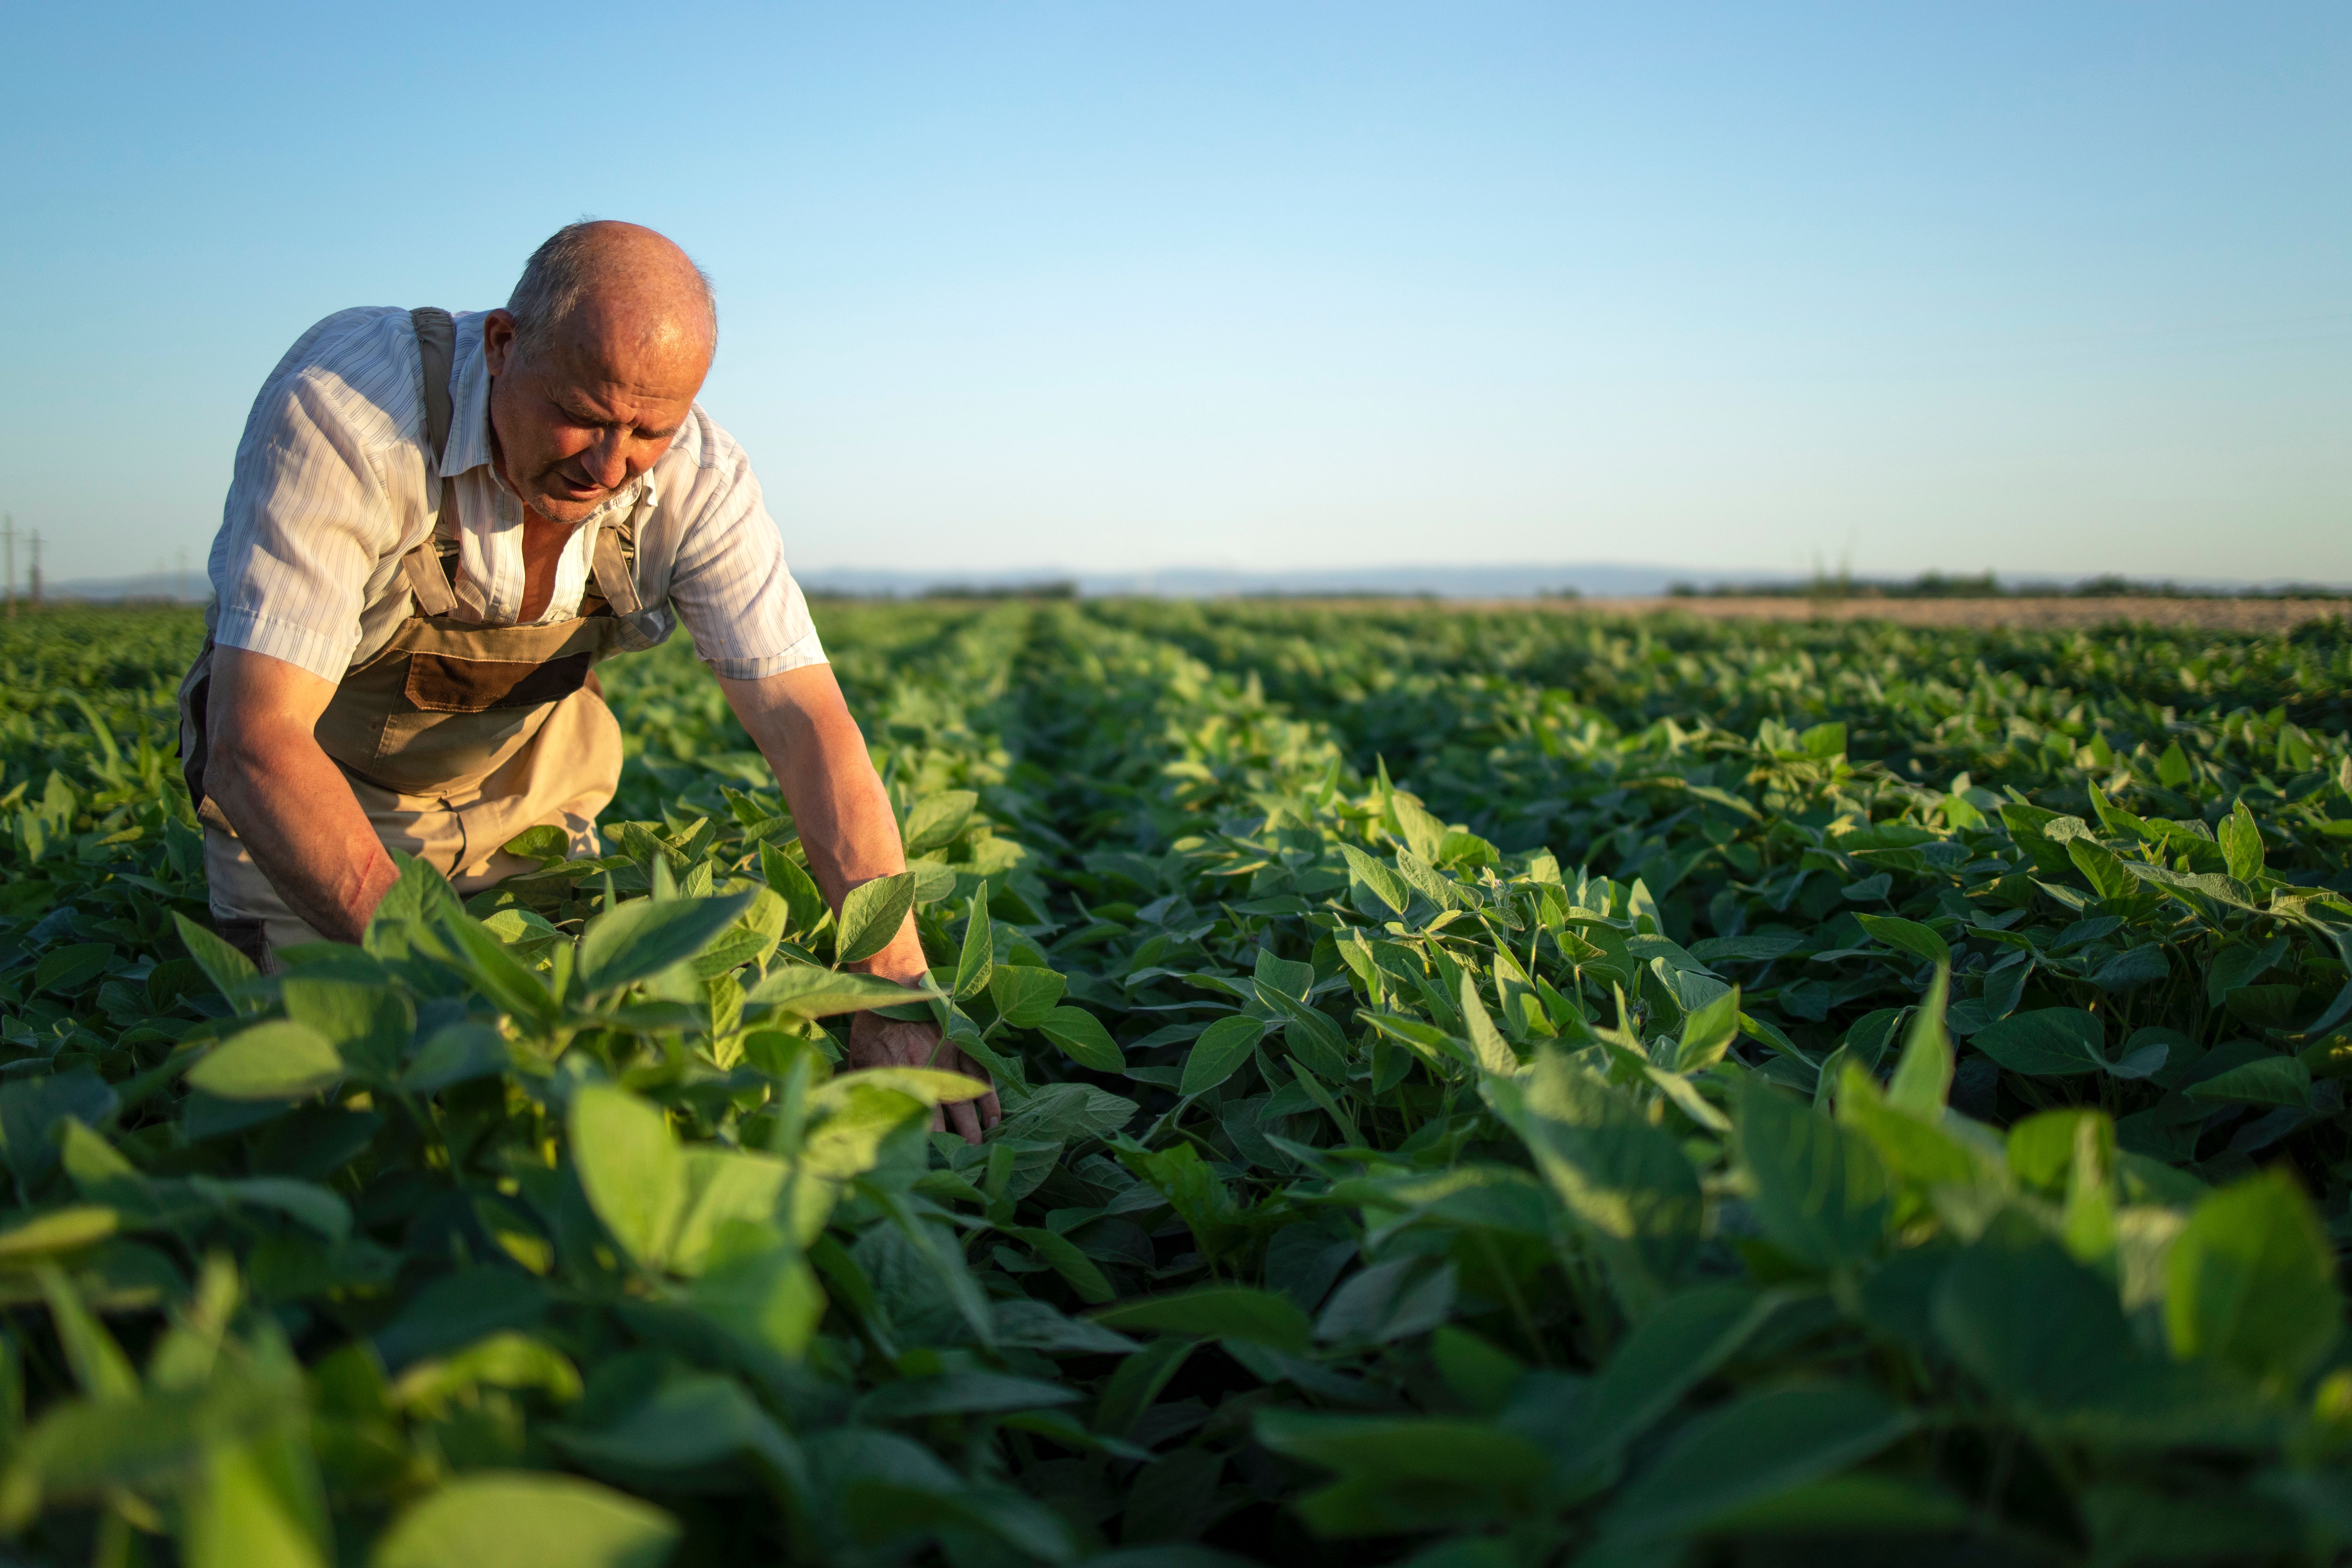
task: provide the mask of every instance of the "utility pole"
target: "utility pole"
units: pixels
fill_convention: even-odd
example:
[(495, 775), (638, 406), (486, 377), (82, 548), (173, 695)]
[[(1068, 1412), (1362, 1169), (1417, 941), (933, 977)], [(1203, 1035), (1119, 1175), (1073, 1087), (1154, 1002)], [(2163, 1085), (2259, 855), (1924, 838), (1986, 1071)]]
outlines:
[(37, 610), (41, 606), (43, 587), (40, 560), (41, 537), (36, 529), (30, 535), (31, 560), (29, 576), (29, 601), (32, 607)]
[(13, 513), (0, 518), (0, 547), (5, 547), (6, 616), (12, 621), (16, 615), (15, 543), (16, 532), (13, 522)]

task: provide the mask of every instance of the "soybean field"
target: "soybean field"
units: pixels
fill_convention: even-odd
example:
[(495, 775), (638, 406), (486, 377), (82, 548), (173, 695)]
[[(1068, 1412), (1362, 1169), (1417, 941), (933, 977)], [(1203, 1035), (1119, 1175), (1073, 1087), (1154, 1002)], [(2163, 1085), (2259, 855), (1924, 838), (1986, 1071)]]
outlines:
[[(901, 817), (912, 867), (827, 909), (773, 782), (684, 640), (604, 668), (631, 760), (593, 861), (539, 829), (509, 846), (539, 868), (463, 903), (429, 868), (409, 864), (362, 945), (298, 948), (264, 978), (208, 929), (200, 835), (178, 775), (172, 693), (202, 634), (189, 612), (47, 611), (0, 631), (0, 1563), (312, 1568), (1412, 1564), (1432, 1568), (1800, 1563), (2328, 1564), (2352, 1552), (2352, 1370), (2340, 1258), (2352, 1235), (2352, 631), (1978, 630), (1283, 603), (820, 603), (818, 622)], [(1006, 1117), (981, 1146), (929, 1131), (934, 1109), (982, 1087), (938, 1069), (843, 1068), (851, 1013), (931, 1016), (996, 1079)], [(873, 952), (913, 909), (934, 987), (908, 992), (837, 967)]]

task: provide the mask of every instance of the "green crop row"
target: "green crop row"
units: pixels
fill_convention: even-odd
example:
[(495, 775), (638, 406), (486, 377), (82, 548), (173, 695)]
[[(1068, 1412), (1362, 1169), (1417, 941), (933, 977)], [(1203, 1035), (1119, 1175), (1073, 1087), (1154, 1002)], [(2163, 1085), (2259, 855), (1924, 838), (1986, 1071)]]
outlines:
[[(547, 1565), (1367, 1563), (1483, 1568), (1889, 1557), (2085, 1564), (2335, 1563), (2352, 1546), (2352, 1381), (2338, 1249), (2352, 1235), (2352, 777), (2347, 639), (1948, 632), (1296, 606), (1016, 603), (819, 606), (827, 642), (901, 816), (912, 868), (827, 910), (768, 773), (683, 646), (607, 667), (631, 759), (595, 860), (540, 832), (514, 841), (540, 868), (467, 903), (411, 866), (361, 946), (299, 949), (265, 979), (205, 929), (200, 845), (173, 757), (172, 691), (199, 629), (175, 614), (47, 614), (0, 629), (0, 1551), (24, 1563)], [(929, 1130), (935, 1106), (978, 1091), (956, 1074), (841, 1068), (849, 1012), (930, 1016), (997, 1079), (1006, 1120), (980, 1147)], [(933, 966), (923, 994), (842, 972), (913, 909)]]

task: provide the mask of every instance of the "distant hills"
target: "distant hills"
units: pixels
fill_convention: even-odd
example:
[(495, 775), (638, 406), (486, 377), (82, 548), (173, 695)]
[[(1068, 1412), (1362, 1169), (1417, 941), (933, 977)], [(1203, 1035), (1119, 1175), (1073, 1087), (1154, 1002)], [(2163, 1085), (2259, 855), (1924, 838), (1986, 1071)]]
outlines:
[(1482, 566), (1412, 565), (1258, 570), (1183, 567), (1129, 573), (1070, 573), (1045, 567), (973, 572), (865, 568), (818, 568), (797, 574), (808, 593), (900, 597), (961, 588), (984, 592), (1067, 584), (1082, 596), (1131, 595), (1174, 597), (1287, 595), (1389, 596), (1427, 595), (1451, 598), (1527, 597), (1567, 592), (1590, 596), (1643, 596), (1664, 593), (1671, 584), (1734, 580), (1662, 565), (1585, 563)]

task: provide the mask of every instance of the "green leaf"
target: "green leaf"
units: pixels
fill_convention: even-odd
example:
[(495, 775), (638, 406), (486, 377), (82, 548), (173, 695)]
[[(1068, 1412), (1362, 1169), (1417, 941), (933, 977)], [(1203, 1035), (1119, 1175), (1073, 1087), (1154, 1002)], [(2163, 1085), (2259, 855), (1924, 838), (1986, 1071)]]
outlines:
[(1942, 1115), (1956, 1068), (1945, 1022), (1949, 980), (1948, 963), (1939, 961), (1927, 996), (1914, 1016), (1900, 1058), (1887, 1086), (1886, 1103), (1895, 1110), (1931, 1122)]
[(1388, 800), (1386, 813), (1406, 851), (1427, 862), (1439, 857), (1445, 832), (1444, 826), (1414, 799), (1402, 795), (1391, 795)]
[(496, 1027), (470, 1021), (438, 1029), (420, 1047), (398, 1079), (398, 1087), (406, 1093), (428, 1095), (453, 1085), (502, 1074), (513, 1067), (513, 1058), (507, 1042)]
[(2335, 1252), (2316, 1215), (2284, 1165), (2217, 1191), (2200, 1203), (2166, 1258), (2165, 1321), (2175, 1355), (2214, 1360), (2261, 1381), (2290, 1388), (2325, 1355), (2343, 1330), (2345, 1306), (2336, 1281)]
[(345, 1065), (331, 1041), (315, 1030), (289, 1019), (255, 1024), (216, 1046), (187, 1073), (188, 1082), (207, 1093), (231, 1100), (290, 1100), (303, 1099), (333, 1087), (345, 1077)]
[(1063, 1384), (988, 1372), (963, 1371), (897, 1381), (880, 1385), (857, 1403), (861, 1418), (881, 1421), (914, 1419), (943, 1415), (972, 1414), (1038, 1409), (1078, 1401), (1083, 1395)]
[(392, 986), (297, 974), (285, 978), (282, 992), (289, 1017), (327, 1038), (350, 1071), (378, 1083), (397, 1075), (416, 1023), (414, 1004)]
[(1102, 1072), (1119, 1072), (1126, 1067), (1123, 1054), (1104, 1026), (1093, 1015), (1076, 1006), (1054, 1006), (1034, 1026), (1066, 1054), (1085, 1067)]
[(926, 1108), (980, 1098), (991, 1091), (987, 1083), (961, 1073), (933, 1068), (887, 1066), (841, 1073), (826, 1082), (810, 1096), (813, 1107), (835, 1107), (862, 1090), (885, 1089), (913, 1098)]
[(117, 1342), (88, 1308), (76, 1289), (57, 1265), (44, 1261), (35, 1269), (59, 1342), (76, 1382), (86, 1398), (100, 1404), (129, 1404), (139, 1400), (140, 1382)]
[(841, 909), (836, 963), (844, 964), (864, 962), (883, 951), (898, 936), (913, 904), (919, 880), (913, 873), (904, 872), (862, 883), (846, 894)]
[(570, 857), (571, 837), (564, 828), (553, 825), (542, 824), (527, 829), (503, 844), (504, 851), (521, 858), (540, 860), (543, 865), (562, 862)]
[(1010, 1226), (1004, 1233), (1023, 1242), (1067, 1282), (1084, 1302), (1098, 1305), (1112, 1301), (1118, 1294), (1097, 1265), (1066, 1237), (1042, 1227)]
[(811, 1018), (919, 1003), (933, 994), (862, 973), (834, 970), (807, 964), (792, 963), (777, 967), (744, 994), (744, 1007), (772, 1009), (795, 1016)]
[(1265, 1448), (1339, 1472), (1337, 1483), (1308, 1495), (1294, 1505), (1314, 1531), (1327, 1537), (1360, 1537), (1475, 1522), (1522, 1506), (1542, 1479), (1549, 1461), (1540, 1444), (1490, 1424), (1444, 1418), (1330, 1415), (1276, 1408), (1258, 1413), (1255, 1436)]
[(1690, 1390), (1713, 1374), (1765, 1321), (1776, 1303), (1742, 1286), (1711, 1285), (1685, 1290), (1665, 1300), (1633, 1326), (1592, 1384), (1580, 1413), (1574, 1440), (1579, 1462), (1615, 1453), (1663, 1418)]
[(1143, 1350), (1126, 1358), (1105, 1383), (1092, 1425), (1099, 1432), (1123, 1436), (1187, 1361), (1198, 1342), (1182, 1334), (1171, 1334), (1147, 1345)]
[(589, 920), (581, 938), (574, 971), (574, 991), (591, 994), (612, 992), (662, 973), (699, 954), (744, 912), (752, 900), (749, 893), (712, 898), (685, 898), (662, 902), (637, 899)]
[(1474, 973), (1464, 972), (1457, 990), (1465, 1032), (1483, 1071), (1508, 1076), (1517, 1072), (1520, 1065), (1517, 1057), (1491, 1019), (1483, 1004)]
[(1480, 1084), (1481, 1096), (1528, 1146), (1538, 1168), (1601, 1249), (1622, 1297), (1644, 1299), (1675, 1276), (1697, 1243), (1706, 1208), (1697, 1175), (1681, 1144), (1650, 1121), (1643, 1109), (1589, 1070), (1551, 1051), (1539, 1054), (1530, 1084), (1490, 1076)]
[(1948, 966), (1951, 960), (1949, 946), (1942, 936), (1928, 926), (1902, 918), (1857, 912), (1855, 918), (1871, 935), (1882, 942), (1930, 963)]
[(2099, 1071), (2105, 1067), (2104, 1033), (2099, 1018), (2084, 1010), (2061, 1007), (2039, 1009), (2000, 1020), (1970, 1036), (1969, 1043), (2007, 1069), (2028, 1076), (2051, 1077), (2078, 1076)]
[(467, 974), (475, 985), (509, 1015), (544, 1026), (557, 1016), (553, 1001), (537, 973), (527, 968), (482, 924), (461, 911), (446, 916), (440, 927), (457, 948)]
[(2251, 885), (2262, 879), (2265, 869), (2264, 849), (2261, 831), (2242, 797), (2234, 804), (2231, 813), (2219, 823), (2215, 833), (2224, 855), (2229, 876)]
[(0, 1084), (0, 1141), (7, 1166), (23, 1191), (27, 1192), (56, 1165), (58, 1154), (52, 1132), (68, 1117), (88, 1125), (99, 1125), (119, 1110), (121, 1097), (94, 1073), (80, 1068), (38, 1077), (14, 1076)]
[(1411, 890), (1401, 877), (1386, 864), (1351, 845), (1342, 844), (1340, 849), (1349, 868), (1351, 879), (1370, 890), (1374, 897), (1400, 918), (1406, 912), (1411, 904)]
[(1995, 1173), (1990, 1158), (1959, 1141), (1940, 1125), (1941, 1109), (1924, 1116), (1896, 1107), (1882, 1096), (1875, 1082), (1859, 1063), (1849, 1058), (1843, 1061), (1836, 1084), (1836, 1118), (1840, 1124), (1860, 1132), (1868, 1141), (1895, 1182), (1926, 1187), (1951, 1185), (1976, 1188)]
[(1622, 1489), (1602, 1524), (1603, 1542), (1623, 1548), (1693, 1533), (1733, 1514), (1835, 1475), (1884, 1449), (1913, 1429), (1914, 1418), (1868, 1388), (1832, 1382), (1780, 1387), (1748, 1394), (1694, 1419), (1659, 1457)]
[(1522, 1361), (1482, 1337), (1450, 1323), (1438, 1326), (1431, 1334), (1432, 1358), (1450, 1391), (1482, 1415), (1494, 1416), (1507, 1405), (1513, 1388), (1528, 1370)]
[(2183, 1094), (2191, 1100), (2241, 1103), (2276, 1107), (2302, 1107), (2310, 1104), (2312, 1079), (2309, 1067), (2296, 1056), (2264, 1056), (2187, 1087)]
[(460, 1477), (405, 1511), (380, 1539), (370, 1559), (370, 1568), (659, 1568), (669, 1560), (682, 1531), (672, 1517), (646, 1503), (579, 1478), (539, 1472), (476, 1471)]
[(509, 1331), (493, 1333), (446, 1357), (419, 1362), (404, 1371), (392, 1393), (397, 1403), (437, 1415), (454, 1400), (483, 1386), (539, 1390), (559, 1404), (569, 1404), (583, 1392), (580, 1375), (570, 1359), (536, 1338)]
[(247, 996), (244, 988), (259, 975), (251, 961), (215, 933), (175, 912), (172, 919), (184, 946), (217, 991), (245, 1012), (256, 1011), (257, 1004)]
[(696, 1311), (744, 1342), (773, 1352), (790, 1362), (801, 1361), (826, 1310), (826, 1296), (796, 1246), (779, 1245), (721, 1258), (709, 1265), (689, 1289), (688, 1300)]
[(2102, 1111), (2067, 1107), (2041, 1112), (2021, 1121), (2011, 1129), (2006, 1142), (2005, 1161), (2010, 1170), (2029, 1185), (2055, 1190), (2065, 1185), (2075, 1157), (2080, 1127), (2090, 1122), (2102, 1168), (2113, 1168), (2116, 1148), (2114, 1122)]
[(1819, 1538), (1882, 1536), (1895, 1538), (1946, 1534), (1962, 1530), (1973, 1517), (1967, 1504), (1942, 1488), (1923, 1481), (1864, 1471), (1825, 1479), (1717, 1517), (1711, 1531), (1729, 1539), (1773, 1535)]
[(114, 1208), (78, 1205), (27, 1219), (0, 1232), (0, 1267), (23, 1268), (60, 1253), (77, 1251), (104, 1240), (117, 1232), (119, 1221)]
[(334, 1242), (345, 1239), (352, 1229), (352, 1211), (340, 1194), (314, 1184), (285, 1178), (268, 1177), (222, 1180), (197, 1177), (189, 1179), (192, 1188), (200, 1194), (225, 1206), (240, 1205), (275, 1210)]
[(787, 931), (807, 934), (814, 931), (831, 913), (822, 893), (806, 870), (780, 848), (772, 845), (762, 845), (760, 853), (762, 875), (772, 890), (783, 899), (787, 908)]
[(1018, 965), (998, 965), (993, 969), (990, 983), (991, 996), (1003, 1020), (1016, 1028), (1034, 1028), (1044, 1022), (1064, 994), (1067, 982), (1055, 972)]
[(306, 1463), (297, 1469), (283, 1448), (258, 1439), (240, 1444), (215, 1443), (205, 1449), (199, 1479), (188, 1498), (181, 1561), (189, 1568), (320, 1568), (326, 1562), (318, 1535), (325, 1524), (316, 1475)]
[(635, 1261), (646, 1269), (663, 1267), (688, 1199), (687, 1165), (661, 1110), (619, 1088), (590, 1083), (573, 1092), (569, 1117), (571, 1155), (593, 1210)]
[(1740, 991), (1737, 985), (1684, 1017), (1674, 1066), (1677, 1072), (1687, 1073), (1715, 1065), (1722, 1059), (1740, 1033)]
[(903, 836), (905, 852), (911, 856), (948, 845), (959, 836), (978, 803), (977, 793), (967, 790), (952, 790), (929, 795), (917, 802), (908, 813)]
[(2126, 900), (2136, 893), (2135, 879), (2119, 858), (2090, 837), (2076, 837), (2067, 841), (2064, 847), (2068, 857), (2102, 899)]
[(66, 944), (45, 952), (35, 966), (33, 992), (46, 991), (61, 994), (78, 989), (107, 971), (115, 958), (113, 946), (100, 942)]
[(972, 896), (951, 995), (958, 1001), (968, 999), (987, 986), (993, 960), (992, 922), (988, 911), (988, 882), (984, 879), (979, 883)]
[(1260, 1021), (1242, 1015), (1232, 1015), (1213, 1021), (1192, 1044), (1183, 1066), (1178, 1092), (1187, 1098), (1202, 1094), (1225, 1081), (1248, 1059), (1265, 1031)]
[(1409, 848), (1399, 848), (1395, 855), (1397, 868), (1403, 880), (1440, 910), (1462, 908), (1468, 898), (1460, 886)]
[(1817, 1268), (1831, 1269), (1859, 1263), (1875, 1255), (1884, 1244), (1890, 1208), (1886, 1173), (1867, 1140), (1756, 1079), (1744, 1080), (1737, 1103), (1736, 1124), (1740, 1154), (1754, 1186), (1751, 1206), (1769, 1238), (1786, 1252)]
[(2075, 1260), (2046, 1236), (2032, 1236), (2020, 1244), (1993, 1232), (1948, 1265), (1936, 1287), (1930, 1311), (1937, 1334), (1962, 1366), (2008, 1401), (2028, 1410), (2054, 1413), (2091, 1405), (2113, 1392), (2129, 1372), (2131, 1337), (2112, 1284)]
[(1268, 979), (1258, 978), (1254, 986), (1260, 1004), (1276, 1016), (1292, 1056), (1304, 1063), (1318, 1075), (1337, 1081), (1348, 1076), (1349, 1053), (1347, 1039), (1328, 1016)]
[(1235, 1339), (1294, 1353), (1304, 1352), (1310, 1342), (1310, 1325), (1305, 1313), (1286, 1295), (1243, 1286), (1211, 1286), (1179, 1293), (1128, 1301), (1089, 1314), (1091, 1320), (1119, 1331), (1179, 1334), (1203, 1339)]

